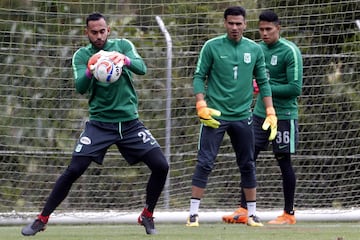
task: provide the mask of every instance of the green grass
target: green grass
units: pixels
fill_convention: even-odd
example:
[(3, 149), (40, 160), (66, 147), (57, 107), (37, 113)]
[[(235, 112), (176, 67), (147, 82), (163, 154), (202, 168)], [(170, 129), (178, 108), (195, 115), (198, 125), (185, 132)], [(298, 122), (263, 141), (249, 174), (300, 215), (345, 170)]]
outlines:
[(20, 232), (22, 226), (0, 226), (0, 240), (25, 240), (23, 239), (49, 240), (134, 240), (144, 239), (149, 240), (218, 240), (222, 239), (227, 240), (315, 240), (360, 240), (360, 222), (331, 222), (327, 223), (321, 222), (302, 222), (295, 225), (287, 226), (274, 226), (266, 225), (261, 228), (255, 228), (237, 224), (209, 223), (204, 223), (198, 228), (189, 228), (182, 224), (171, 224), (157, 223), (158, 235), (146, 235), (142, 226), (128, 224), (112, 225), (78, 225), (74, 226), (66, 225), (49, 225), (47, 231), (38, 233), (35, 237), (23, 237)]

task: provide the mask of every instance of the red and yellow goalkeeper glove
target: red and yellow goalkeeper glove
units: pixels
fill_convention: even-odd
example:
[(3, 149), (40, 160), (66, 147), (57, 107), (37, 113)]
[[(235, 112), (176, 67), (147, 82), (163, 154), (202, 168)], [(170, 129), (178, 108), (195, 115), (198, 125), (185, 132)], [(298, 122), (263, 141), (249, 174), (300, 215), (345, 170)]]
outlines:
[(266, 113), (267, 115), (263, 124), (262, 127), (263, 130), (268, 130), (270, 127), (270, 134), (269, 139), (270, 141), (275, 139), (277, 132), (277, 118), (275, 113), (275, 109), (273, 107), (270, 107), (266, 108)]
[(220, 116), (221, 114), (221, 112), (217, 110), (210, 108), (208, 108), (206, 103), (205, 100), (201, 100), (196, 103), (197, 114), (200, 119), (200, 123), (201, 122), (206, 126), (214, 128), (218, 128), (220, 126), (220, 122), (214, 119), (212, 116)]

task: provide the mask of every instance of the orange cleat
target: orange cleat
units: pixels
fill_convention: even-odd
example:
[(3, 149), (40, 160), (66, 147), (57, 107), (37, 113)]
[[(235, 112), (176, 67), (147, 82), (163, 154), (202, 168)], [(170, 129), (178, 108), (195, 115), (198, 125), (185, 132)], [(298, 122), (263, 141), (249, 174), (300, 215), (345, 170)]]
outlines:
[(234, 213), (230, 215), (226, 215), (222, 217), (222, 220), (226, 223), (234, 223), (247, 224), (248, 220), (248, 210), (242, 207), (239, 207)]
[(293, 215), (287, 214), (289, 213), (284, 212), (281, 216), (279, 216), (275, 219), (268, 222), (268, 224), (282, 225), (283, 224), (295, 224), (296, 222), (295, 216)]

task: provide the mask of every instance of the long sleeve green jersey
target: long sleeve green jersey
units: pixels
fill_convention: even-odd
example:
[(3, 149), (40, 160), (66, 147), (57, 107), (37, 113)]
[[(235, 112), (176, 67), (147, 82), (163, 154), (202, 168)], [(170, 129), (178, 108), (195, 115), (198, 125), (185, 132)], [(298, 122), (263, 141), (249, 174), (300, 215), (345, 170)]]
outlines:
[(255, 76), (257, 80), (262, 96), (271, 96), (271, 91), (266, 74), (263, 52), (258, 44), (247, 38), (243, 37), (237, 42), (229, 39), (226, 34), (214, 38), (207, 41), (201, 49), (193, 79), (194, 94), (203, 93), (208, 106), (221, 111), (221, 116), (215, 118), (230, 121), (247, 119), (251, 114), (251, 106), (253, 98), (253, 88), (252, 81)]
[(132, 120), (138, 118), (138, 99), (133, 84), (132, 73), (140, 75), (144, 75), (147, 69), (144, 62), (137, 52), (133, 44), (128, 39), (113, 39), (107, 41), (102, 50), (109, 51), (117, 51), (127, 56), (130, 60), (130, 66), (123, 66), (121, 77), (116, 82), (110, 83), (106, 83), (98, 81), (93, 77), (90, 80), (85, 74), (89, 57), (101, 50), (96, 48), (91, 44), (81, 48), (76, 51), (73, 56), (72, 63), (76, 91), (82, 94), (88, 94), (89, 114), (89, 119), (104, 122), (123, 122)]
[[(271, 45), (268, 45), (263, 42), (260, 42), (260, 46), (262, 47), (265, 58), (266, 69), (269, 76), (272, 93), (273, 104), (278, 118), (279, 120), (294, 119), (298, 119), (298, 105), (297, 98), (300, 96), (302, 87), (303, 67), (301, 52), (295, 44), (281, 37), (277, 42)], [(260, 96), (258, 96), (254, 110), (254, 114), (262, 117), (266, 116), (265, 108)]]

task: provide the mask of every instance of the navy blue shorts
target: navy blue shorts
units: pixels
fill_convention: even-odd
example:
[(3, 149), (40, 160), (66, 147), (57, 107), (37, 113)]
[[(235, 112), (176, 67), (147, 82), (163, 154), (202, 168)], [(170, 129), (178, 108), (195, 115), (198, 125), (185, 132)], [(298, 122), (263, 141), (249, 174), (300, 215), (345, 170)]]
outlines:
[(115, 144), (122, 155), (129, 164), (136, 164), (145, 153), (155, 148), (160, 148), (159, 144), (142, 122), (137, 119), (126, 122), (112, 123), (101, 122), (92, 120), (87, 122), (84, 130), (77, 141), (73, 154), (73, 156), (85, 156), (90, 157), (97, 163), (102, 164), (104, 156), (111, 145)]
[(254, 155), (254, 138), (252, 124), (252, 117), (248, 119), (239, 121), (228, 121), (220, 120), (221, 124), (217, 129), (201, 125), (200, 136), (198, 150), (198, 156), (197, 165), (193, 176), (192, 183), (195, 186), (205, 188), (208, 178), (208, 176), (214, 167), (216, 157), (226, 132), (229, 135), (235, 154), (238, 167), (241, 174), (241, 187), (250, 188), (256, 187), (255, 163), (253, 155)]
[[(272, 145), (272, 149), (274, 153), (291, 153), (291, 154), (295, 153), (298, 142), (298, 121), (294, 119), (288, 120), (278, 120), (278, 125), (276, 138), (272, 142), (271, 140)], [(255, 139), (255, 145), (257, 149), (263, 150), (267, 150), (269, 143), (268, 139), (270, 134), (270, 130), (266, 131), (262, 130), (262, 125), (265, 119), (254, 115), (253, 118), (254, 122), (253, 123)]]

